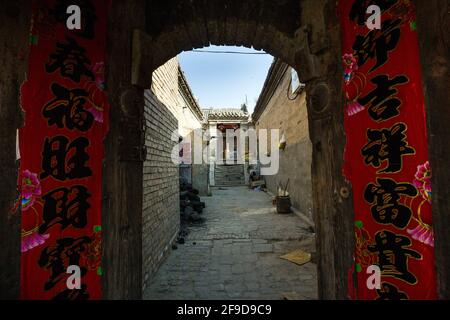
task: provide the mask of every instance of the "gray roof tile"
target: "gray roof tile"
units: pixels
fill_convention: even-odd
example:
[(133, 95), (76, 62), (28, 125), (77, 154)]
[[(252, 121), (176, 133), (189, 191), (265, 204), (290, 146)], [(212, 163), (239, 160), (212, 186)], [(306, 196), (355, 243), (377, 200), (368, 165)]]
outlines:
[(204, 116), (204, 120), (211, 120), (230, 119), (245, 120), (249, 118), (249, 114), (245, 112), (238, 108), (223, 108), (219, 109), (207, 108), (202, 110)]

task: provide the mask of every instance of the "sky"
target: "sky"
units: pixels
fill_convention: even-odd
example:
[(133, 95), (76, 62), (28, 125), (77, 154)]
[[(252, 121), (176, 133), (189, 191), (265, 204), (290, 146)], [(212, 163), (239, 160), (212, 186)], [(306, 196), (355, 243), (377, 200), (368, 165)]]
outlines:
[[(190, 51), (179, 54), (179, 61), (194, 95), (199, 101), (201, 108), (240, 108), (241, 104), (245, 102), (247, 95), (248, 107), (248, 112), (252, 112), (260, 93), (273, 59), (272, 55), (266, 54), (242, 54), (212, 53), (204, 53)], [(226, 51), (249, 52), (265, 52), (242, 47), (218, 46), (211, 46), (196, 50), (218, 51), (222, 52)]]

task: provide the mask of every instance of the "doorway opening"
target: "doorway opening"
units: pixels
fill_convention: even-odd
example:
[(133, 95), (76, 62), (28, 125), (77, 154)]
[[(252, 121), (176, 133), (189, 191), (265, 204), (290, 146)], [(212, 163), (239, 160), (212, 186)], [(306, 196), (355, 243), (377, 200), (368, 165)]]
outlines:
[[(298, 73), (300, 81), (306, 84), (309, 132), (312, 146), (312, 168), (311, 172), (313, 208), (317, 238), (317, 259), (319, 297), (329, 299), (347, 297), (349, 269), (353, 266), (354, 243), (352, 197), (338, 191), (351, 189), (342, 175), (343, 152), (345, 143), (342, 112), (340, 107), (342, 76), (339, 20), (335, 10), (335, 1), (288, 1), (282, 4), (248, 1), (241, 3), (227, 2), (212, 4), (195, 1), (190, 4), (176, 6), (171, 2), (164, 4), (143, 2), (135, 5), (117, 3), (110, 19), (115, 25), (116, 34), (109, 39), (110, 49), (108, 61), (129, 61), (127, 65), (113, 67), (108, 74), (111, 100), (121, 106), (111, 113), (110, 135), (106, 142), (106, 156), (109, 166), (105, 167), (104, 192), (112, 196), (103, 206), (105, 225), (115, 226), (122, 221), (127, 221), (118, 234), (105, 234), (104, 260), (108, 263), (109, 271), (103, 279), (106, 286), (114, 296), (121, 295), (137, 297), (142, 295), (142, 282), (147, 284), (142, 266), (146, 263), (136, 263), (137, 259), (146, 257), (146, 253), (140, 250), (150, 222), (141, 219), (143, 203), (142, 184), (143, 163), (138, 161), (144, 157), (137, 157), (134, 162), (120, 160), (122, 152), (131, 148), (140, 151), (143, 136), (141, 118), (152, 118), (144, 112), (144, 91), (151, 86), (151, 73), (180, 52), (211, 45), (240, 45), (262, 49), (295, 68)], [(124, 52), (123, 47), (130, 42), (130, 34), (133, 35), (131, 50)], [(155, 107), (155, 121), (160, 121), (159, 107)], [(122, 122), (135, 129), (131, 133), (125, 130)], [(119, 249), (126, 254), (119, 258), (113, 253)], [(134, 19), (122, 19), (130, 13), (135, 13)], [(199, 167), (206, 177), (209, 171)], [(137, 276), (129, 278), (130, 270)], [(179, 167), (170, 167), (175, 173)], [(123, 289), (133, 287), (131, 291)], [(153, 138), (153, 143), (159, 142)]]
[[(210, 47), (191, 52), (192, 58), (186, 52), (168, 61), (153, 73), (152, 89), (145, 91), (146, 146), (148, 154), (143, 167), (143, 272), (144, 276), (143, 297), (149, 299), (229, 299), (236, 298), (259, 299), (317, 299), (317, 280), (315, 258), (315, 237), (311, 206), (311, 172), (312, 150), (309, 135), (305, 93), (302, 86), (296, 83), (296, 74), (290, 66), (264, 52), (240, 47)], [(280, 196), (291, 199), (286, 211), (280, 212), (276, 203)], [(202, 71), (196, 63), (196, 59), (200, 60)], [(260, 63), (248, 62), (256, 58)]]

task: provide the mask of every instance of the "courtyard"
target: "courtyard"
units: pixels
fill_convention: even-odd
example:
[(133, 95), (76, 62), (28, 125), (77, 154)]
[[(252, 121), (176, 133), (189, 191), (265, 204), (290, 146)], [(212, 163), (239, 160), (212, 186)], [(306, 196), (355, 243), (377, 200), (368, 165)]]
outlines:
[(213, 196), (201, 198), (206, 202), (206, 208), (203, 212), (203, 223), (191, 224), (184, 244), (179, 244), (170, 254), (144, 292), (144, 299), (281, 299), (289, 297), (291, 299), (317, 299), (316, 263), (309, 262), (301, 266), (278, 257), (299, 248), (310, 253), (315, 250), (314, 235), (307, 225), (295, 214), (277, 214), (270, 195), (264, 192), (251, 190), (243, 186), (239, 187), (213, 188)]

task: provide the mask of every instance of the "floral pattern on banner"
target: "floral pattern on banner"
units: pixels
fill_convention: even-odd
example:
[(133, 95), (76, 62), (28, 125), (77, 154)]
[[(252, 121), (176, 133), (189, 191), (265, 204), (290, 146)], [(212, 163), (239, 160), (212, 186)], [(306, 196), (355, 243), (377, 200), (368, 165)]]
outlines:
[(41, 234), (39, 231), (39, 227), (42, 222), (40, 218), (37, 210), (34, 206), (38, 204), (42, 206), (40, 198), (42, 191), (40, 182), (36, 173), (33, 173), (28, 170), (24, 170), (21, 175), (19, 184), (20, 196), (20, 202), (23, 219), (25, 221), (32, 221), (32, 224), (28, 226), (22, 224), (21, 237), (21, 252), (23, 253), (33, 249), (34, 248), (44, 244), (49, 238), (49, 234)]
[[(344, 123), (347, 142), (345, 148), (343, 173), (352, 184), (355, 215), (355, 265), (351, 275), (349, 294), (351, 298), (387, 300), (404, 299), (435, 299), (437, 294), (434, 266), (434, 240), (431, 220), (431, 169), (428, 162), (428, 146), (423, 92), (416, 29), (414, 3), (409, 0), (384, 1), (380, 0), (339, 0), (339, 11), (342, 29), (342, 47), (344, 110)], [(369, 30), (365, 24), (367, 17), (366, 10), (369, 5), (378, 5), (381, 10), (381, 29)], [(369, 276), (366, 269), (371, 265), (377, 265), (381, 272), (381, 289), (369, 289), (366, 283)]]
[(22, 211), (26, 211), (33, 206), (37, 199), (39, 199), (42, 193), (41, 185), (36, 173), (32, 173), (28, 170), (24, 170), (22, 174), (21, 184), (20, 188), (21, 192), (21, 201)]
[[(101, 277), (101, 230), (103, 141), (108, 129), (107, 117), (109, 109), (106, 91), (105, 73), (107, 18), (111, 0), (33, 0), (32, 5), (32, 15), (28, 77), (21, 89), (22, 106), (25, 112), (25, 125), (19, 132), (20, 163), (22, 176), (19, 181), (20, 200), (22, 214), (21, 299), (57, 300), (98, 299), (102, 298)], [(81, 30), (69, 30), (66, 26), (69, 5), (78, 5), (81, 10)], [(66, 271), (70, 265), (79, 266), (81, 273), (81, 290), (67, 289), (66, 280), (70, 275)]]

